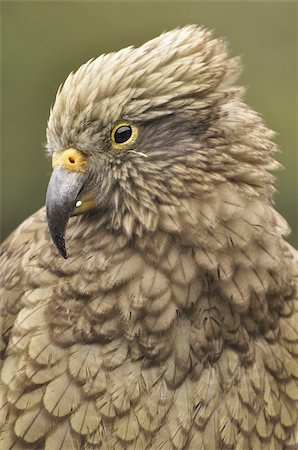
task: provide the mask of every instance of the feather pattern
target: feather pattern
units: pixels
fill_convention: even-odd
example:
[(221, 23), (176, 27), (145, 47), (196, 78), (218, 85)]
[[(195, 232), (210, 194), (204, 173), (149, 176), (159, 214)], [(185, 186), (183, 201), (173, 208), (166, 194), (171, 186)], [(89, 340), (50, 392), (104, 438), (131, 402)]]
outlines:
[[(61, 450), (291, 450), (298, 447), (298, 253), (284, 241), (289, 227), (273, 208), (274, 179), (269, 171), (278, 167), (272, 156), (276, 149), (272, 136), (260, 117), (244, 104), (241, 89), (232, 84), (239, 71), (239, 60), (228, 56), (225, 42), (203, 28), (189, 26), (168, 32), (136, 49), (132, 47), (89, 61), (69, 76), (58, 92), (48, 123), (47, 150), (49, 154), (71, 147), (81, 148), (90, 164), (85, 188), (95, 199), (95, 210), (70, 219), (66, 232), (68, 260), (61, 259), (50, 239), (44, 207), (25, 221), (2, 245), (0, 259), (0, 349), (1, 353), (0, 410), (0, 447), (6, 450), (54, 449)], [(107, 134), (123, 118), (139, 129), (138, 138), (131, 147), (115, 152)]]

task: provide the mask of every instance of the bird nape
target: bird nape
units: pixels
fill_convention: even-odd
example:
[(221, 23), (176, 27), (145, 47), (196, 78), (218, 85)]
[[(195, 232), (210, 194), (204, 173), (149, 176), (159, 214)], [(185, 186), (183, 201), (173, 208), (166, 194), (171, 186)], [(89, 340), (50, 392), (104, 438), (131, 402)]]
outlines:
[(298, 447), (298, 254), (283, 238), (288, 232), (286, 221), (273, 209), (274, 178), (270, 172), (279, 167), (273, 158), (276, 146), (262, 119), (243, 102), (243, 89), (233, 84), (241, 68), (238, 58), (229, 57), (224, 40), (214, 38), (208, 30), (195, 26), (186, 26), (163, 34), (138, 48), (131, 47), (93, 59), (71, 74), (59, 89), (49, 118), (47, 132), (47, 153), (52, 160), (53, 170), (47, 191), (46, 206), (26, 220), (3, 244), (1, 254), (1, 298), (0, 309), (2, 365), (0, 399), (0, 449), (119, 450), (290, 450)]

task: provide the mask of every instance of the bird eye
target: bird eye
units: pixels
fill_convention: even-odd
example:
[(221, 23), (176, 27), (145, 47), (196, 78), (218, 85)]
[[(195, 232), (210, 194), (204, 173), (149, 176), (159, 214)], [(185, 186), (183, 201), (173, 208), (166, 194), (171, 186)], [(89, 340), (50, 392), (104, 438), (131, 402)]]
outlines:
[(125, 126), (121, 126), (115, 130), (115, 142), (118, 143), (123, 143), (127, 141), (131, 136), (132, 134), (132, 130), (130, 126), (123, 125)]
[(137, 128), (135, 125), (124, 122), (118, 124), (113, 128), (111, 136), (114, 149), (122, 149), (127, 147), (133, 144), (135, 141), (137, 137)]

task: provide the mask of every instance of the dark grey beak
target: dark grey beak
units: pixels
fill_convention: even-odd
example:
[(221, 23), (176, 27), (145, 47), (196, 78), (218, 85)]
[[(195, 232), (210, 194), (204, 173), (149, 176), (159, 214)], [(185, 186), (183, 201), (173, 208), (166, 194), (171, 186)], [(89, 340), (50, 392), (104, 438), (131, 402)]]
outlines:
[(60, 167), (56, 167), (53, 171), (48, 185), (46, 197), (46, 211), (49, 230), (54, 243), (62, 256), (67, 260), (67, 254), (65, 246), (65, 232), (68, 221), (72, 213), (75, 208), (78, 196), (83, 187), (86, 180), (86, 174), (78, 172), (70, 171), (64, 169)]

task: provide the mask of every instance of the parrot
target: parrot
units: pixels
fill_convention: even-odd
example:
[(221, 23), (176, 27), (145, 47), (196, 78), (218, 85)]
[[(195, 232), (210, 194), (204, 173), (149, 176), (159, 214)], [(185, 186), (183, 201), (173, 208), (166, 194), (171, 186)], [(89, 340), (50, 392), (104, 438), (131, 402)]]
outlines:
[(0, 449), (8, 450), (296, 450), (298, 444), (298, 253), (286, 240), (290, 227), (274, 206), (275, 178), (272, 173), (281, 166), (274, 157), (277, 150), (273, 131), (267, 128), (262, 117), (245, 103), (243, 87), (236, 85), (242, 66), (239, 58), (230, 56), (227, 42), (202, 26), (188, 25), (164, 33), (137, 48), (129, 47), (91, 59), (69, 75), (59, 88), (48, 118), (46, 152), (53, 169), (47, 188), (45, 206), (25, 220), (1, 245), (0, 306)]

